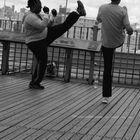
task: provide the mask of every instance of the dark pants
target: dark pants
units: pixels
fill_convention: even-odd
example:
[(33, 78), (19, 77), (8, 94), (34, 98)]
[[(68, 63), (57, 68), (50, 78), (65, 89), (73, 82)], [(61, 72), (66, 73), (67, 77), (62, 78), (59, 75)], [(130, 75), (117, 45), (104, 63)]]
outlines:
[(103, 80), (103, 90), (102, 88), (103, 92), (103, 97), (111, 97), (112, 95), (112, 71), (113, 57), (115, 50), (115, 48), (107, 48), (103, 46), (102, 45), (102, 50), (104, 61), (104, 65)]
[(78, 13), (74, 12), (71, 12), (63, 23), (61, 24), (56, 25), (48, 28), (48, 33), (46, 39), (46, 45), (50, 45), (53, 41), (62, 35), (67, 31), (76, 23), (79, 18), (80, 17)]
[(27, 44), (28, 48), (32, 51), (35, 57), (36, 63), (35, 62), (34, 67), (32, 73), (32, 78), (31, 82), (34, 84), (40, 84), (40, 83), (43, 79), (45, 73), (47, 61), (48, 59), (47, 50), (47, 46), (48, 46), (56, 39), (62, 35), (67, 31), (74, 25), (72, 24), (75, 24), (79, 18), (80, 17), (78, 13), (74, 12), (70, 13), (64, 22), (58, 25), (53, 26), (48, 28), (48, 33), (46, 39), (34, 42), (29, 43)]
[(47, 48), (45, 44), (45, 40), (40, 40), (42, 41), (38, 41), (27, 44), (29, 49), (33, 52), (34, 58), (34, 62), (32, 72), (32, 78), (31, 82), (34, 84), (39, 84), (42, 80), (43, 79), (46, 68), (48, 56), (47, 55)]

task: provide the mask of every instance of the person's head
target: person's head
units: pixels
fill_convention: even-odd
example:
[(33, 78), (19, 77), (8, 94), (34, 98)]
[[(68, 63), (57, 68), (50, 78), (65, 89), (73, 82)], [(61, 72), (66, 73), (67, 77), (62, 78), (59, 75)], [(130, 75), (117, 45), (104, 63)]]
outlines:
[(121, 0), (111, 0), (111, 3), (114, 4), (119, 4)]
[(42, 5), (40, 0), (28, 0), (27, 4), (27, 8), (30, 8), (30, 11), (34, 13), (39, 14), (41, 11)]

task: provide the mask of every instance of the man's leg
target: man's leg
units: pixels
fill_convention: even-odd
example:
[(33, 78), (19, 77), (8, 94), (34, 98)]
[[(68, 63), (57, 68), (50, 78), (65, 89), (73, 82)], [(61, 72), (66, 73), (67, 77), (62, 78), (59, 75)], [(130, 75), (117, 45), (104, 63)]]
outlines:
[(47, 45), (48, 45), (54, 41), (56, 39), (62, 35), (67, 31), (76, 23), (80, 16), (85, 16), (86, 14), (84, 7), (84, 6), (81, 1), (77, 1), (78, 5), (77, 11), (74, 12), (74, 11), (69, 14), (65, 21), (61, 24), (53, 26), (49, 28), (48, 29), (48, 33), (46, 39), (46, 41)]
[(32, 78), (30, 83), (33, 84), (35, 80), (37, 77), (38, 64), (38, 60), (35, 55), (35, 53), (33, 57), (35, 57), (33, 59), (33, 63), (32, 74)]
[(106, 48), (102, 46), (102, 49), (104, 61), (104, 66), (103, 81), (103, 97), (111, 97), (112, 95), (112, 70), (113, 56), (115, 49), (111, 48)]
[(79, 18), (80, 17), (78, 13), (74, 12), (72, 12), (72, 14), (71, 12), (67, 18), (64, 23), (53, 26), (49, 28), (48, 27), (48, 32), (46, 40), (47, 45), (46, 43), (47, 46), (50, 44), (56, 39), (61, 36), (73, 26), (73, 25)]
[(40, 83), (42, 80), (44, 76), (46, 68), (48, 56), (47, 55), (47, 48), (45, 42), (45, 40), (40, 40), (42, 41), (38, 41), (31, 43), (28, 44), (29, 49), (32, 51), (36, 59), (36, 62), (34, 67), (35, 67), (32, 74), (32, 79), (29, 85), (30, 88), (39, 89), (44, 89), (44, 87), (40, 85)]
[(34, 59), (33, 57), (34, 60), (32, 72), (32, 76), (30, 84), (33, 84), (35, 80), (37, 77), (38, 63), (37, 52), (39, 51), (35, 48), (37, 48), (35, 45), (35, 43), (31, 43), (27, 44), (27, 45), (29, 49), (30, 49), (34, 56), (33, 55)]
[(37, 53), (38, 65), (37, 76), (35, 80), (34, 79), (34, 84), (36, 84), (40, 85), (40, 84), (42, 81), (43, 80), (46, 69), (48, 56), (47, 52), (47, 48), (45, 42), (46, 44), (45, 40), (42, 40), (38, 42), (39, 48), (38, 50), (37, 48)]

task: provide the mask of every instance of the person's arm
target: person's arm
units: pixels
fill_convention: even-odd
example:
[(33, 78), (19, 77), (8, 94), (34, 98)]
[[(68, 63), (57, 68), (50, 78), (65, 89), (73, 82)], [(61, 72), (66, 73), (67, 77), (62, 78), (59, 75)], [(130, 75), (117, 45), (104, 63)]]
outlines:
[(123, 20), (123, 23), (128, 35), (132, 35), (133, 33), (133, 29), (130, 24), (127, 12), (126, 10), (125, 12)]
[(48, 24), (49, 19), (47, 18), (49, 18), (48, 14), (45, 14), (44, 18), (41, 20), (37, 15), (33, 14), (29, 14), (26, 18), (26, 22), (31, 25), (35, 28), (42, 30), (46, 28)]
[(126, 25), (125, 27), (128, 35), (132, 35), (133, 33), (133, 29), (130, 25)]

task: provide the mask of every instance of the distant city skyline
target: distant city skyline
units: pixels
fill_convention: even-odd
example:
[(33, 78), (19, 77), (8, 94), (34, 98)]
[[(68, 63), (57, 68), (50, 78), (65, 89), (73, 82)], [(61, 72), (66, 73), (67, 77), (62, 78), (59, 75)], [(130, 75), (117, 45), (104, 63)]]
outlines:
[[(122, 6), (126, 6), (128, 9), (128, 13), (131, 24), (135, 23), (139, 23), (140, 25), (140, 12), (138, 12), (140, 9), (140, 0), (132, 0), (134, 1), (126, 0), (121, 0), (121, 1), (120, 5)], [(96, 18), (99, 6), (103, 4), (108, 3), (111, 1), (109, 0), (97, 0), (99, 1), (95, 0), (80, 0), (84, 3), (87, 13), (87, 17), (94, 18), (94, 19)], [(10, 0), (3, 0), (3, 5), (0, 5), (0, 7), (3, 7), (4, 5), (4, 1), (6, 6), (10, 6), (15, 5), (15, 10), (19, 11), (21, 7), (22, 8), (26, 8), (27, 4), (27, 0), (20, 0), (16, 1)], [(60, 5), (65, 6), (66, 4), (66, 0), (41, 0), (42, 4), (43, 7), (45, 5), (48, 6), (50, 9), (55, 8), (58, 10)], [(76, 0), (75, 1), (69, 0), (68, 1), (68, 5), (66, 6), (72, 10), (75, 10), (77, 6), (77, 4)]]

